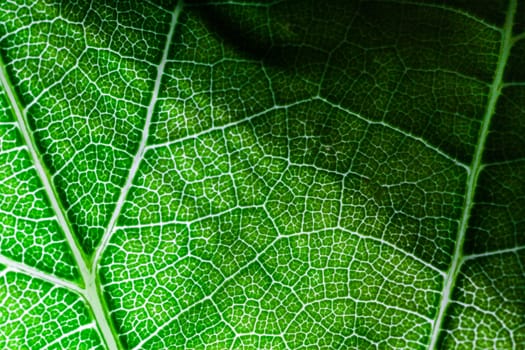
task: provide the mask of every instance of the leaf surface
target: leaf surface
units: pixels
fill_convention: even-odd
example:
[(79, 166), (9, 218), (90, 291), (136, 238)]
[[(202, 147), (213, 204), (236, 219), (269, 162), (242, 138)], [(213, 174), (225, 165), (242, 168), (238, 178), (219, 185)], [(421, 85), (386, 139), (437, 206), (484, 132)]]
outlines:
[(525, 109), (525, 3), (519, 0), (494, 1), (484, 5), (474, 1), (283, 1), (265, 2), (221, 1), (38, 1), (6, 0), (0, 7), (0, 343), (2, 349), (424, 349), (519, 349), (525, 346)]

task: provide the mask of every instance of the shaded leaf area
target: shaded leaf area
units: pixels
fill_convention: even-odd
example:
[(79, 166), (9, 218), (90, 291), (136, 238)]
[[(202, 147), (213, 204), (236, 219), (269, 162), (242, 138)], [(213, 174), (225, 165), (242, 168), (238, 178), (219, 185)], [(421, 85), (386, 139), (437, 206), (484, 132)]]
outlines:
[[(246, 349), (427, 348), (441, 300), (445, 273), (450, 266), (465, 203), (466, 183), (499, 58), (507, 2), (443, 1), (276, 1), (271, 3), (188, 1), (174, 20), (175, 1), (96, 2), (64, 1), (9, 2), (0, 9), (0, 52), (28, 119), (33, 136), (71, 226), (88, 259), (105, 233), (112, 236), (98, 268), (99, 282), (122, 347), (140, 349), (185, 348)], [(488, 138), (465, 243), (465, 252), (440, 337), (440, 348), (517, 348), (525, 342), (524, 199), (525, 146), (523, 114), (523, 39), (513, 47)], [(8, 165), (0, 167), (2, 225), (1, 256), (73, 280), (77, 275), (58, 225), (23, 146), (8, 99), (0, 95), (0, 154)], [(35, 297), (52, 312), (48, 320), (69, 326), (56, 328), (57, 347), (67, 347), (81, 340), (98, 345), (96, 321), (76, 294), (9, 270), (5, 270), (4, 306)], [(117, 202), (133, 164), (149, 114), (146, 148), (123, 204)], [(7, 325), (0, 332), (21, 343), (27, 320), (10, 309)], [(175, 33), (165, 62), (161, 62), (170, 25)], [(50, 342), (37, 330), (29, 330), (38, 345)], [(524, 30), (524, 19), (516, 15), (515, 36)], [(121, 210), (114, 229), (107, 227), (115, 210)], [(62, 304), (75, 305), (62, 314)], [(31, 306), (20, 302), (20, 309), (31, 310)], [(36, 297), (48, 291), (52, 297)]]
[[(277, 103), (301, 100), (319, 95), (338, 105), (373, 121), (389, 123), (412, 135), (419, 136), (460, 161), (469, 164), (477, 136), (478, 125), (484, 110), (489, 85), (492, 80), (498, 55), (500, 36), (495, 28), (454, 8), (427, 3), (382, 2), (378, 1), (350, 2), (333, 0), (322, 4), (289, 1), (279, 2), (273, 6), (249, 5), (195, 6), (200, 20), (202, 17), (212, 33), (220, 33), (220, 37), (237, 52), (257, 61), (262, 60), (267, 69), (276, 68), (278, 74), (288, 73), (287, 78), (272, 85)], [(186, 50), (180, 55), (202, 58), (206, 63), (222, 59), (222, 48), (210, 54), (209, 48), (201, 54)], [(503, 17), (497, 16), (496, 24), (502, 24)]]

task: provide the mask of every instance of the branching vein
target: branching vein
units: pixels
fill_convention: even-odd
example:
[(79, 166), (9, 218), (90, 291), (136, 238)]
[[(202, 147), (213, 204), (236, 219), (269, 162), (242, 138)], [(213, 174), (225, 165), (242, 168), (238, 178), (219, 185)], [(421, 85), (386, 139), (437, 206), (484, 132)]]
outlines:
[(475, 192), (482, 167), (482, 157), (489, 131), (490, 122), (495, 112), (496, 105), (501, 92), (505, 67), (512, 47), (512, 30), (514, 18), (517, 6), (517, 0), (511, 0), (502, 33), (502, 41), (494, 79), (491, 85), (487, 103), (478, 138), (473, 159), (469, 169), (466, 187), (466, 193), (452, 261), (444, 281), (438, 313), (434, 321), (430, 341), (429, 350), (436, 349), (438, 342), (440, 333), (444, 320), (447, 307), (450, 302), (456, 278), (460, 270), (463, 259), (463, 247), (465, 240), (469, 220), (474, 203)]
[(168, 60), (169, 49), (171, 44), (177, 22), (183, 6), (183, 1), (179, 1), (172, 15), (170, 26), (161, 60), (157, 68), (157, 74), (150, 102), (148, 106), (145, 124), (143, 130), (142, 136), (138, 150), (133, 160), (132, 165), (125, 183), (122, 189), (111, 218), (105, 231), (101, 241), (95, 252), (92, 262), (92, 270), (95, 271), (102, 254), (110, 239), (125, 202), (128, 193), (132, 185), (133, 180), (138, 171), (140, 164), (147, 149), (147, 143), (149, 136), (149, 131), (152, 118), (158, 98), (166, 64)]

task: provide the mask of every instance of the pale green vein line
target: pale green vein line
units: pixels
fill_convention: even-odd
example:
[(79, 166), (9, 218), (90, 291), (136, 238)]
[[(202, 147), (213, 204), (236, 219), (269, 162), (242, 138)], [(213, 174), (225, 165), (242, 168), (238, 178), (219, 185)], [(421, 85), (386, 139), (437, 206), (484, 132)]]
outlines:
[(33, 164), (46, 193), (59, 224), (63, 231), (86, 288), (83, 295), (90, 306), (102, 334), (107, 345), (110, 350), (118, 349), (118, 343), (113, 331), (104, 311), (103, 302), (92, 283), (94, 277), (87, 266), (85, 256), (79, 244), (74, 235), (64, 209), (62, 206), (48, 172), (38, 152), (36, 143), (29, 128), (26, 114), (9, 79), (2, 57), (0, 57), (0, 82), (7, 94), (11, 109), (17, 121), (20, 132), (32, 159)]
[(477, 22), (483, 25), (488, 28), (499, 31), (501, 29), (497, 27), (476, 16), (474, 16), (469, 13), (454, 7), (448, 6), (444, 4), (439, 4), (425, 3), (414, 1), (385, 0), (373, 0), (374, 2), (383, 3), (392, 3), (400, 5), (410, 5), (420, 7), (434, 8), (453, 13), (463, 16), (469, 19)]
[(11, 259), (11, 258), (1, 255), (0, 256), (0, 263), (6, 266), (8, 271), (11, 271), (24, 274), (31, 277), (37, 278), (46, 282), (66, 288), (75, 292), (82, 296), (84, 295), (84, 290), (79, 286), (73, 282), (63, 279), (51, 274), (30, 266), (24, 263), (19, 262)]
[(504, 89), (506, 87), (517, 87), (515, 86), (521, 87), (525, 86), (525, 82), (510, 82), (503, 84)]
[(161, 60), (157, 68), (157, 74), (150, 102), (148, 106), (145, 124), (143, 130), (141, 139), (138, 150), (133, 160), (132, 165), (127, 177), (125, 184), (122, 189), (116, 205), (107, 227), (99, 244), (95, 251), (94, 257), (92, 261), (92, 271), (96, 271), (98, 263), (105, 249), (108, 244), (117, 222), (134, 179), (137, 173), (146, 150), (147, 143), (149, 136), (149, 131), (153, 114), (157, 103), (165, 68), (168, 58), (169, 51), (178, 20), (183, 7), (183, 1), (179, 1), (172, 15), (169, 31), (166, 40)]
[(491, 85), (486, 108), (481, 125), (473, 159), (468, 174), (466, 188), (466, 194), (455, 246), (451, 264), (444, 281), (440, 304), (438, 312), (432, 326), (432, 330), (429, 348), (431, 350), (437, 348), (440, 333), (445, 317), (447, 307), (450, 303), (455, 281), (460, 270), (463, 259), (463, 246), (465, 241), (468, 224), (474, 202), (476, 188), (479, 176), (482, 169), (482, 157), (489, 131), (490, 122), (495, 112), (496, 105), (502, 89), (504, 72), (511, 49), (512, 45), (512, 31), (514, 16), (516, 12), (517, 4), (517, 0), (511, 0), (509, 6), (502, 33), (502, 42), (500, 48), (499, 57), (493, 82)]
[[(300, 105), (316, 101), (320, 101), (327, 104), (331, 107), (342, 111), (358, 118), (366, 122), (371, 125), (380, 125), (392, 130), (404, 136), (421, 143), (427, 148), (435, 152), (459, 166), (468, 170), (468, 166), (429, 143), (421, 137), (418, 137), (385, 122), (381, 121), (375, 121), (362, 116), (351, 111), (322, 97), (314, 97), (307, 99), (298, 101), (284, 105), (275, 105), (269, 108), (244, 118), (219, 126), (206, 129), (199, 132), (169, 141), (157, 144), (146, 146), (146, 149), (152, 149), (166, 147), (192, 139), (196, 139), (201, 136), (218, 130), (225, 130), (231, 127), (239, 125), (243, 123), (248, 122), (260, 116), (264, 115), (273, 111), (284, 110)], [(340, 173), (340, 175), (347, 175), (347, 173)]]
[(168, 147), (175, 144), (185, 142), (185, 141), (197, 139), (202, 136), (214, 132), (222, 130), (223, 131), (228, 129), (251, 121), (259, 117), (275, 111), (287, 110), (287, 109), (307, 103), (312, 102), (312, 99), (308, 99), (304, 100), (301, 100), (291, 103), (284, 105), (275, 105), (271, 107), (248, 116), (222, 125), (212, 127), (205, 129), (193, 134), (189, 134), (185, 136), (169, 141), (157, 144), (153, 144), (145, 147), (148, 149), (154, 149), (159, 148)]
[(522, 33), (517, 35), (513, 38), (513, 43), (515, 43), (521, 40), (525, 39), (525, 32)]
[(525, 162), (525, 158), (515, 158), (517, 159), (506, 160), (504, 161), (487, 163), (483, 164), (483, 169), (486, 168), (493, 167), (510, 166), (521, 163)]
[[(408, 251), (400, 248), (393, 244), (383, 239), (370, 236), (363, 235), (353, 231), (347, 229), (343, 227), (337, 227), (342, 231), (358, 237), (363, 240), (366, 240), (378, 243), (382, 245), (390, 247), (394, 251), (406, 256), (428, 268), (436, 272), (444, 277), (445, 273), (434, 266), (430, 263)], [(288, 236), (293, 236), (292, 234)]]
[(480, 258), (489, 257), (497, 255), (512, 254), (517, 254), (522, 251), (525, 251), (525, 246), (520, 246), (516, 247), (504, 249), (482, 253), (476, 254), (472, 254), (464, 256), (463, 261), (472, 260), (474, 260)]
[(318, 96), (316, 99), (325, 103), (333, 108), (338, 109), (361, 120), (366, 122), (371, 125), (379, 125), (394, 131), (406, 137), (414, 140), (421, 143), (427, 148), (433, 151), (448, 160), (452, 162), (458, 166), (468, 169), (468, 166), (460, 161), (449, 155), (420, 137), (414, 135), (408, 132), (387, 123), (383, 121), (375, 121), (356, 113), (355, 113), (340, 105), (332, 102), (323, 97)]

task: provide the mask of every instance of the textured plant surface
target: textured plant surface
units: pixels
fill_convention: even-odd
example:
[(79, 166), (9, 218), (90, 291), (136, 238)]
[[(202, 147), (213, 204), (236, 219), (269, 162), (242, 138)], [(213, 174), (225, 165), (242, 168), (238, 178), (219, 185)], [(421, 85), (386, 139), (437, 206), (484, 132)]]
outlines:
[(430, 0), (328, 1), (208, 1), (0, 0), (0, 349), (525, 349), (525, 1)]

